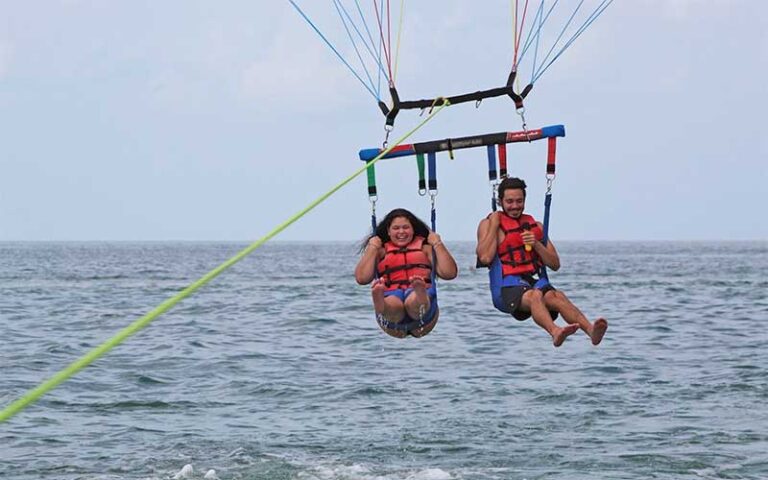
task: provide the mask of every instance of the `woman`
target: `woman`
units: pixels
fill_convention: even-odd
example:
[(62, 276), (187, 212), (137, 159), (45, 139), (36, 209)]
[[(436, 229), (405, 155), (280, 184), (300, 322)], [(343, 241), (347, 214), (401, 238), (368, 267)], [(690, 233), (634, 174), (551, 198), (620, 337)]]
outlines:
[(425, 336), (434, 328), (439, 316), (436, 295), (436, 287), (432, 282), (433, 276), (432, 267), (436, 264), (436, 276), (446, 280), (456, 278), (458, 270), (455, 260), (442, 242), (439, 235), (429, 230), (426, 224), (406, 209), (394, 209), (377, 224), (376, 231), (365, 240), (361, 249), (363, 253), (355, 271), (355, 280), (362, 285), (372, 283), (372, 298), (377, 320), (382, 330), (394, 337), (403, 338), (410, 334), (415, 337)]

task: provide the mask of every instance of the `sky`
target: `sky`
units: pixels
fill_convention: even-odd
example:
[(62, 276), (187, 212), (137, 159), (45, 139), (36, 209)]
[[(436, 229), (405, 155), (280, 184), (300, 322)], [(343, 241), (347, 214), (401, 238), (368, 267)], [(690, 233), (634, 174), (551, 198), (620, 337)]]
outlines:
[[(146, 240), (255, 241), (359, 169), (358, 149), (379, 146), (383, 140), (383, 118), (371, 96), (287, 1), (169, 1), (49, 0), (30, 2), (0, 1), (0, 241), (131, 241)], [(555, 240), (768, 240), (768, 145), (763, 126), (768, 104), (768, 3), (761, 0), (616, 0), (540, 78), (525, 103), (528, 127), (565, 124), (567, 136), (558, 142), (558, 173), (553, 185), (551, 236)], [(514, 52), (510, 0), (422, 0), (405, 2), (396, 81), (403, 99), (432, 98), (504, 85)], [(474, 240), (477, 222), (489, 212), (491, 195), (484, 149), (457, 151), (455, 161), (441, 155), (438, 162), (437, 228), (445, 241)], [(360, 176), (279, 235), (277, 240), (359, 240), (368, 233), (370, 210), (364, 178)], [(521, 120), (507, 98), (445, 108), (408, 141), (421, 141), (521, 129)], [(430, 202), (417, 194), (416, 167), (412, 158), (378, 163), (379, 214), (401, 206), (428, 220)], [(529, 183), (527, 212), (542, 217), (546, 144), (510, 145), (510, 170)], [(352, 65), (357, 58), (332, 2), (296, 0)], [(424, 119), (414, 112), (401, 112), (391, 138), (399, 138)], [(578, 2), (562, 0), (559, 7), (570, 13)]]

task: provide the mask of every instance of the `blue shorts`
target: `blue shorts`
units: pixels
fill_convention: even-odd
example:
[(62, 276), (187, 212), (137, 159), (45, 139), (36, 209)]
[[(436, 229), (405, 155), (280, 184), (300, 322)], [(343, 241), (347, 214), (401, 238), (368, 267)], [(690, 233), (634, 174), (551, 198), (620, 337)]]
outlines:
[[(377, 321), (382, 328), (400, 331), (407, 333), (411, 331), (422, 327), (430, 323), (433, 319), (438, 309), (438, 305), (436, 291), (436, 287), (434, 284), (426, 290), (430, 299), (430, 307), (421, 320), (411, 318), (406, 312), (403, 320), (397, 323), (389, 321), (380, 316), (377, 316)], [(405, 290), (399, 289), (391, 290), (385, 292), (384, 297), (395, 296), (403, 302), (413, 291), (412, 287)]]

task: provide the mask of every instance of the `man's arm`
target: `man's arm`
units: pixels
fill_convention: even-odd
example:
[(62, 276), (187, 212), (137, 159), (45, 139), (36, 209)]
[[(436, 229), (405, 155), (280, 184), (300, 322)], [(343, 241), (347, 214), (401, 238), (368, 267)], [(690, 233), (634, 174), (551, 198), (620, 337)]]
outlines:
[(498, 245), (499, 213), (495, 212), (487, 218), (482, 220), (478, 226), (477, 235), (477, 242), (476, 253), (480, 262), (485, 265), (490, 265), (497, 253)]
[[(543, 263), (547, 267), (554, 271), (560, 270), (560, 262), (559, 255), (552, 241), (549, 239), (546, 246), (538, 240), (534, 240), (533, 247)], [(540, 228), (544, 227), (538, 222)]]

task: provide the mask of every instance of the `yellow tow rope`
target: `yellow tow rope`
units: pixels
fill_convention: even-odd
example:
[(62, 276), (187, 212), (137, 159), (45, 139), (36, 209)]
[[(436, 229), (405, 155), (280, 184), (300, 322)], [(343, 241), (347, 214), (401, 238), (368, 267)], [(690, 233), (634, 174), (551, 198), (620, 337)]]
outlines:
[(276, 227), (270, 232), (203, 276), (174, 296), (166, 300), (154, 309), (134, 322), (100, 345), (96, 347), (74, 362), (19, 398), (0, 411), (0, 423), (4, 422), (34, 402), (42, 396), (92, 363), (128, 338), (141, 330), (161, 315), (251, 253), (259, 247), (305, 215), (365, 171), (371, 165), (377, 162), (421, 128), (450, 102), (446, 101), (414, 128), (397, 140), (395, 144), (385, 149), (381, 153), (338, 184), (297, 213)]

